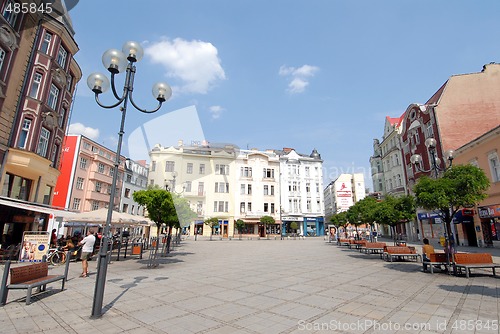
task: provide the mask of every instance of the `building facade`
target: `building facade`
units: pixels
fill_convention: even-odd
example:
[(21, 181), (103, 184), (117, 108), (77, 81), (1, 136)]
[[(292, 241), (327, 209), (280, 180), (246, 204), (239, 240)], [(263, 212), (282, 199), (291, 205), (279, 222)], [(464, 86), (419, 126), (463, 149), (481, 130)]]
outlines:
[[(61, 174), (58, 179), (55, 189), (53, 205), (76, 212), (84, 212), (97, 210), (103, 208), (107, 208), (110, 204), (110, 198), (116, 153), (105, 147), (82, 135), (67, 135), (64, 141), (61, 163)], [(118, 211), (120, 207), (120, 199), (122, 191), (125, 161), (125, 157), (120, 157), (120, 161), (118, 179), (115, 191), (114, 208)]]
[[(323, 175), (321, 155), (314, 149), (310, 155), (300, 154), (291, 148), (285, 148), (275, 152), (279, 155), (281, 174), (280, 173), (281, 193), (281, 218), (283, 225), (283, 233), (298, 233), (304, 236), (325, 236), (324, 210)], [(298, 225), (298, 229), (291, 228), (296, 224)]]
[(455, 153), (454, 163), (459, 165), (466, 164), (471, 164), (483, 169), (491, 184), (487, 192), (488, 196), (485, 200), (478, 204), (475, 210), (469, 209), (465, 209), (461, 210), (455, 220), (457, 242), (462, 245), (475, 246), (489, 246), (500, 245), (500, 126), (497, 127), (457, 149)]
[[(78, 50), (70, 17), (61, 2), (51, 3), (52, 13), (29, 13), (16, 12), (14, 0), (5, 0), (1, 2), (0, 33), (0, 193), (3, 198), (0, 207), (0, 215), (2, 219), (0, 226), (5, 236), (15, 243), (20, 242), (25, 231), (42, 231), (48, 229), (48, 222), (54, 218), (49, 208), (53, 199), (53, 194), (60, 171), (61, 150), (75, 88), (82, 75), (80, 68), (73, 57)], [(34, 1), (39, 6), (43, 1)]]
[[(436, 174), (432, 167), (432, 155), (425, 145), (426, 139), (433, 138), (436, 142), (435, 149), (436, 162), (440, 171), (445, 170), (447, 161), (445, 152), (457, 149), (492, 129), (500, 123), (500, 96), (498, 92), (500, 88), (500, 64), (492, 63), (484, 66), (482, 72), (452, 76), (425, 104), (413, 104), (409, 105), (404, 115), (401, 126), (401, 140), (407, 185), (410, 192), (418, 178), (423, 175), (439, 177), (440, 173)], [(444, 226), (434, 213), (419, 209), (417, 213), (419, 231), (423, 237), (432, 238), (438, 238), (444, 234)], [(415, 154), (419, 154), (423, 160), (417, 165), (411, 163), (411, 158)]]
[[(189, 234), (209, 236), (214, 233), (223, 237), (232, 237), (240, 232), (235, 226), (235, 221), (241, 219), (244, 223), (241, 233), (247, 237), (279, 236), (291, 231), (290, 222), (297, 222), (294, 232), (312, 235), (323, 235), (323, 197), (320, 191), (322, 184), (322, 162), (317, 152), (311, 156), (299, 155), (293, 150), (241, 150), (233, 145), (206, 144), (186, 146), (180, 140), (178, 146), (165, 148), (157, 144), (150, 153), (149, 184), (167, 188), (187, 199), (192, 210), (199, 215), (189, 228)], [(219, 227), (212, 229), (203, 223), (207, 218), (219, 218)], [(264, 216), (274, 217), (275, 224), (263, 225), (259, 219)], [(284, 176), (283, 167), (287, 172)]]
[(144, 216), (144, 207), (135, 202), (133, 198), (133, 194), (134, 192), (146, 189), (148, 184), (148, 175), (149, 169), (145, 160), (139, 161), (134, 161), (127, 158), (125, 162), (124, 170), (125, 174), (120, 201), (120, 211), (134, 215)]

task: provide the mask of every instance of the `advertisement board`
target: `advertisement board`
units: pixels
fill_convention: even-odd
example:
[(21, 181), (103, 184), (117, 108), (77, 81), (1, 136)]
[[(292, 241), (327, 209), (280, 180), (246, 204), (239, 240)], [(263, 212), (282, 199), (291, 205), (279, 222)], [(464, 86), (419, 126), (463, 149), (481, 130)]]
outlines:
[(43, 255), (46, 255), (49, 248), (49, 242), (50, 236), (49, 232), (24, 232), (23, 237), (22, 247), (20, 251), (20, 255), (19, 262), (42, 262)]

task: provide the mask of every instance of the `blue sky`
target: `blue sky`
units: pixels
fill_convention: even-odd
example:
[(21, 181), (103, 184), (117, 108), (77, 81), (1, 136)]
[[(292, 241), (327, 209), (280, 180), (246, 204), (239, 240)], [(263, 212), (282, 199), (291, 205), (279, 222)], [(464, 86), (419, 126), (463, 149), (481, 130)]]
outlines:
[[(112, 0), (102, 1), (84, 0), (70, 11), (80, 50), (75, 57), (83, 71), (71, 119), (73, 132), (85, 128), (87, 135), (115, 150), (120, 118), (119, 110), (105, 110), (97, 106), (86, 84), (87, 76), (94, 71), (105, 72), (101, 60), (102, 53), (109, 48), (120, 48), (125, 41), (134, 40), (142, 43), (146, 50), (145, 58), (137, 65), (134, 99), (143, 107), (153, 108), (156, 104), (151, 94), (151, 86), (158, 81), (166, 81), (173, 87), (174, 95), (156, 114), (147, 115), (129, 108), (126, 121), (125, 136), (144, 123), (178, 109), (195, 105), (205, 138), (209, 141), (233, 143), (242, 148), (275, 149), (290, 147), (308, 155), (315, 147), (324, 159), (325, 183), (342, 173), (363, 172), (368, 173), (373, 139), (382, 137), (385, 116), (399, 117), (410, 103), (424, 103), (451, 75), (481, 71), (483, 64), (500, 61), (500, 19), (500, 0), (469, 1), (401, 0), (386, 1), (328, 0), (192, 0), (174, 1), (148, 0), (135, 2)], [(183, 124), (186, 142), (200, 140), (198, 132), (190, 133), (190, 124)], [(111, 94), (105, 94), (101, 99), (111, 103)], [(371, 187), (371, 180), (366, 178), (367, 186)]]

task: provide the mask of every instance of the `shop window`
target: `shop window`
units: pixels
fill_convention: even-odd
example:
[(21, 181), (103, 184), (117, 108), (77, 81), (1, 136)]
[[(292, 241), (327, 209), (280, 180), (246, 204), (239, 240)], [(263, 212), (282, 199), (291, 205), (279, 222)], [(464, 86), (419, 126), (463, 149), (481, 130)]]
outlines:
[(24, 178), (6, 172), (6, 174), (3, 187), (2, 196), (28, 201), (31, 190), (32, 184), (32, 180)]

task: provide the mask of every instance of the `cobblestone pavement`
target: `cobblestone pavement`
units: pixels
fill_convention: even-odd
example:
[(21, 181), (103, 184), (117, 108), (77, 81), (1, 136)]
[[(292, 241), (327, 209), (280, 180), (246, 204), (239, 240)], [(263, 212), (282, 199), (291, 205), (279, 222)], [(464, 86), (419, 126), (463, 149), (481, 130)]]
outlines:
[[(90, 319), (95, 282), (96, 262), (90, 262), (91, 277), (79, 278), (81, 263), (71, 263), (69, 277), (65, 291), (60, 292), (60, 283), (49, 284), (45, 293), (38, 294), (29, 307), (24, 304), (25, 290), (10, 290), (6, 306), (0, 308), (0, 333), (228, 333), (489, 333), (498, 333), (500, 279), (492, 277), (491, 272), (479, 270), (469, 279), (447, 275), (438, 271), (432, 275), (421, 271), (421, 264), (413, 262), (383, 262), (378, 255), (367, 255), (326, 242), (323, 238), (310, 238), (303, 240), (228, 240), (208, 241), (187, 239), (168, 256), (160, 259), (160, 266), (156, 269), (147, 269), (147, 252), (143, 261), (131, 256), (123, 261), (114, 261), (109, 265), (104, 300), (103, 315), (98, 319)], [(473, 249), (477, 251), (493, 252), (495, 262), (500, 263), (499, 249)], [(50, 273), (62, 273), (64, 267), (50, 267)]]

